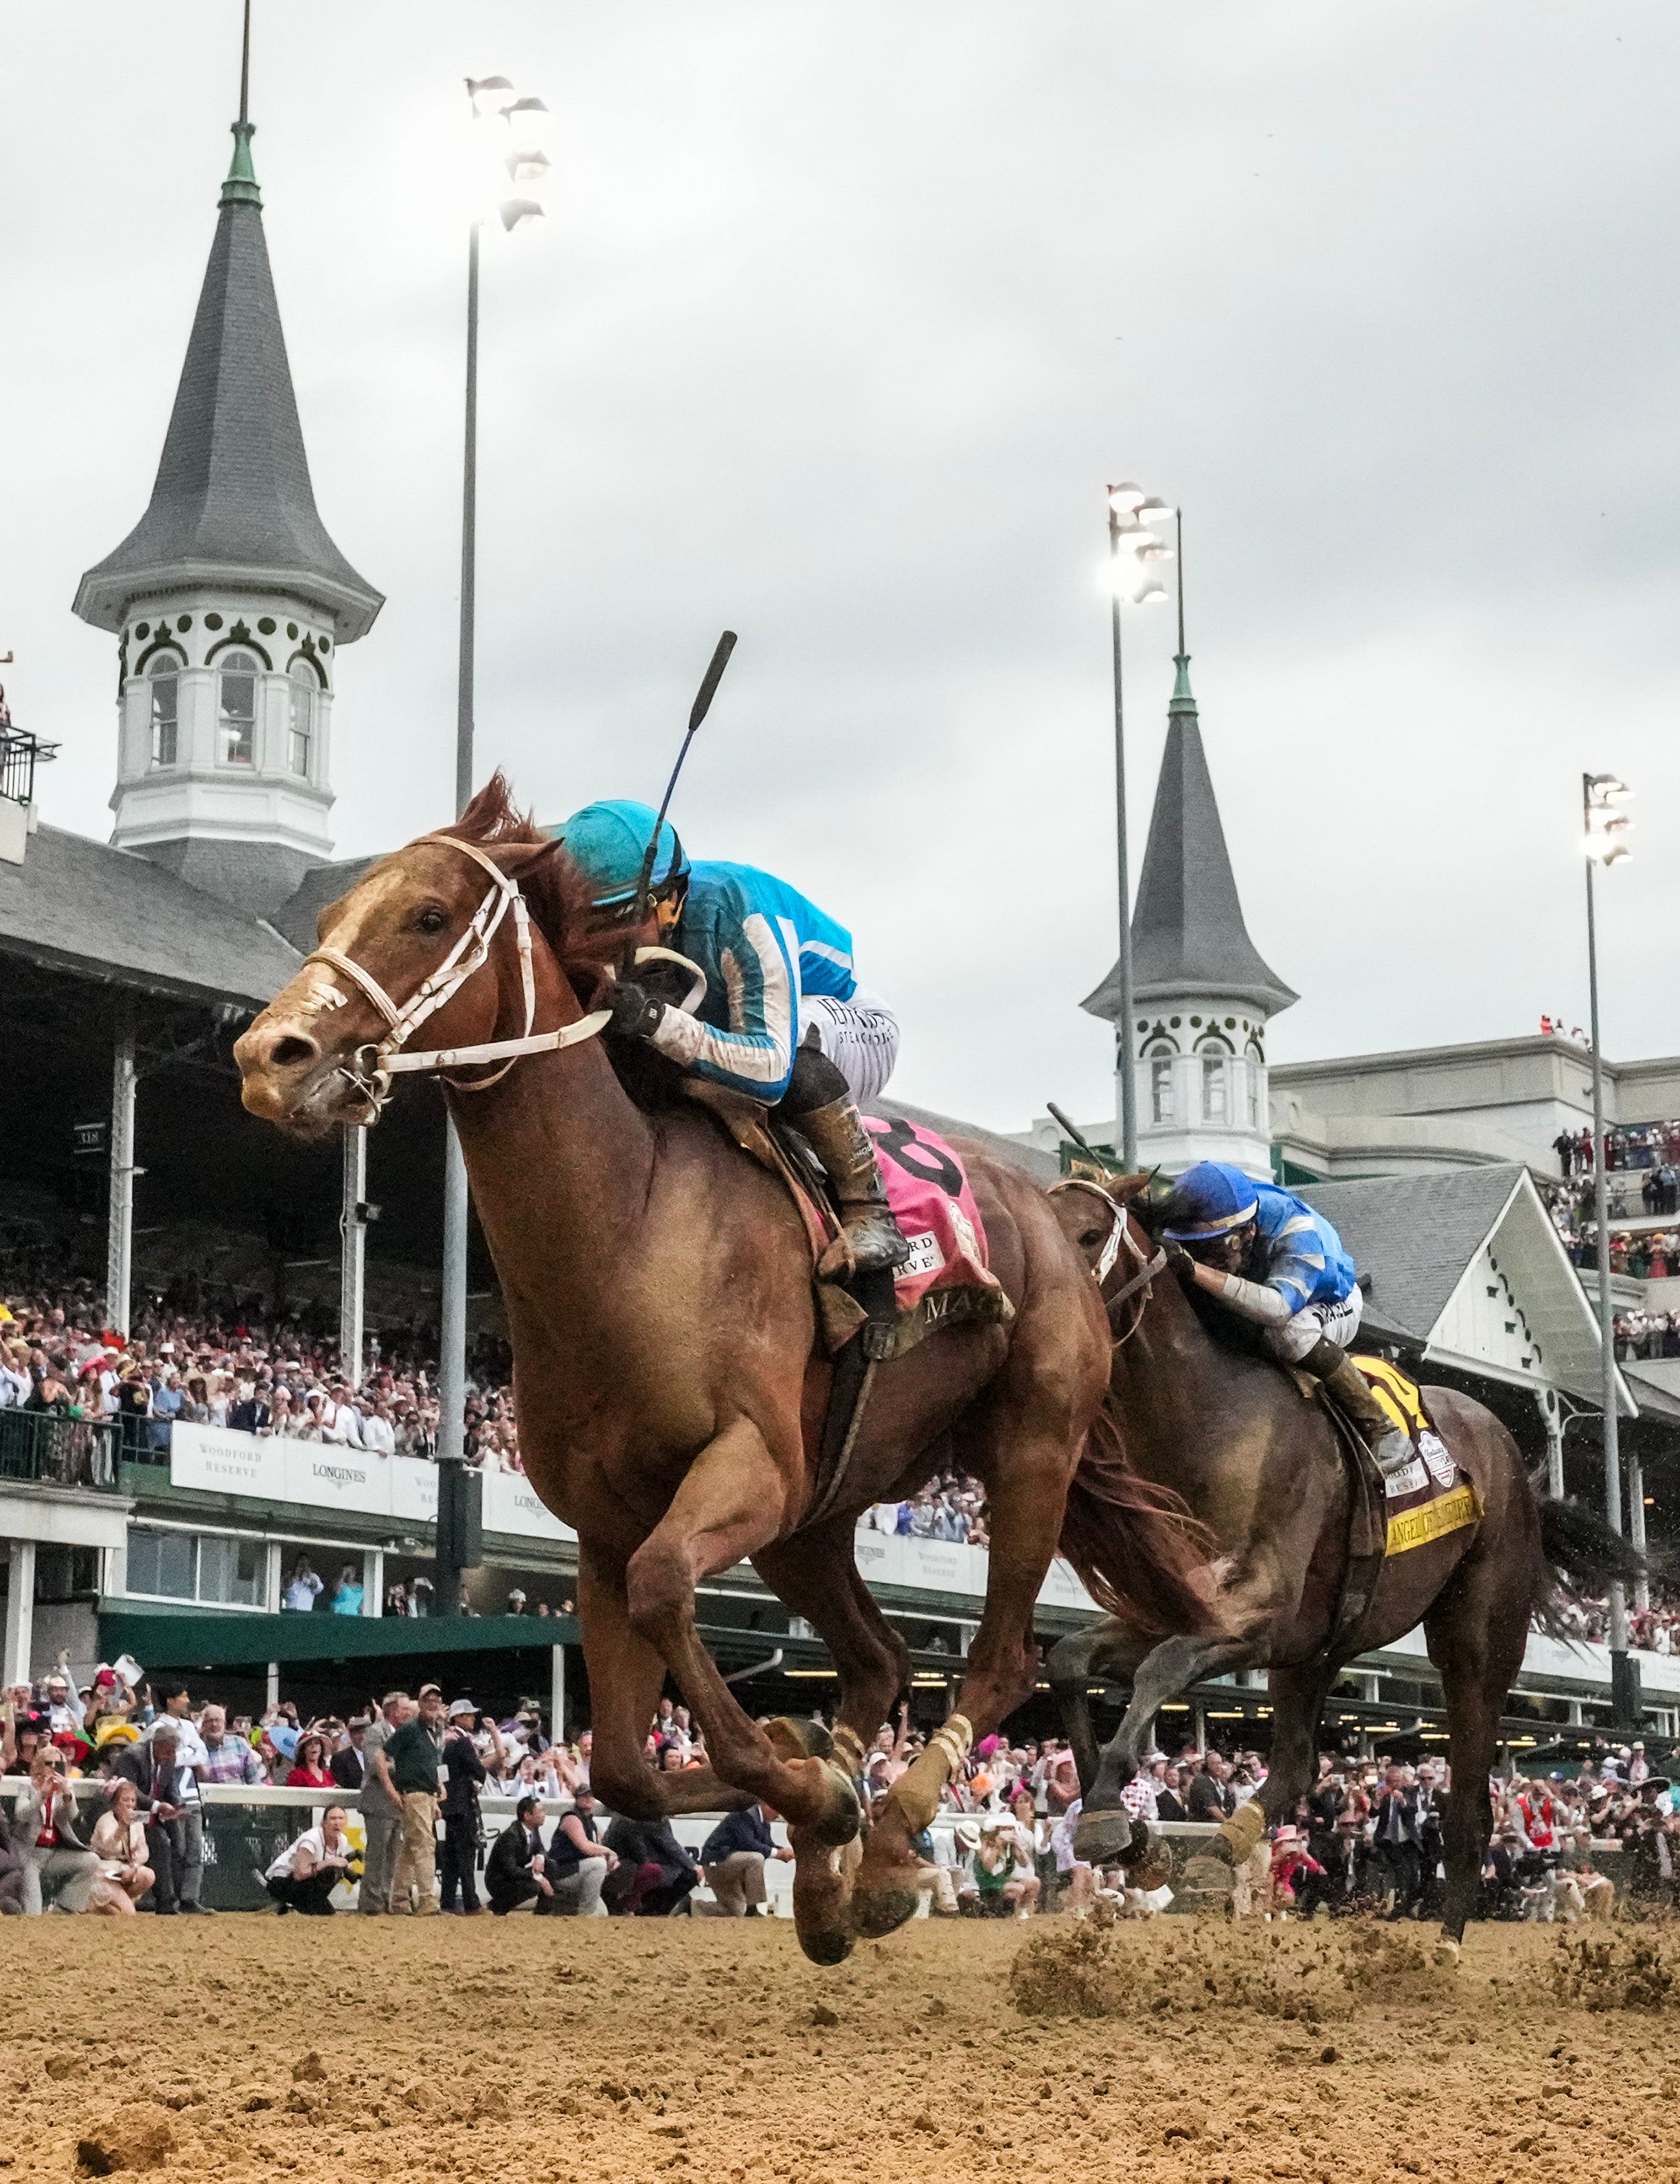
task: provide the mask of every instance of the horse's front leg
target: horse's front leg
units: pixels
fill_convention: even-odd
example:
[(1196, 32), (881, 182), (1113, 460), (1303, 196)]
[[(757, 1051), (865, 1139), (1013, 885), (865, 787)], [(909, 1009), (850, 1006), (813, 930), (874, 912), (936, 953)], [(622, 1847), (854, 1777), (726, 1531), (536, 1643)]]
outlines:
[(712, 1766), (658, 1773), (648, 1763), (645, 1745), (668, 1672), (663, 1655), (633, 1625), (629, 1616), (623, 1564), (579, 1540), (579, 1608), (584, 1653), (589, 1674), (592, 1718), (592, 1787), (608, 1809), (635, 1819), (660, 1819), (683, 1812), (739, 1809), (752, 1802), (747, 1794), (725, 1784)]
[(738, 1703), (696, 1632), (694, 1610), (695, 1585), (770, 1545), (782, 1530), (790, 1484), (756, 1425), (739, 1418), (699, 1452), (681, 1484), (663, 1519), (626, 1566), (626, 1594), (630, 1621), (668, 1665), (703, 1732), (712, 1766), (725, 1782), (778, 1810), (793, 1827), (810, 1829), (832, 1845), (850, 1840), (859, 1825), (859, 1804), (849, 1776), (823, 1756), (808, 1756), (796, 1731), (779, 1725), (774, 1736), (758, 1726)]

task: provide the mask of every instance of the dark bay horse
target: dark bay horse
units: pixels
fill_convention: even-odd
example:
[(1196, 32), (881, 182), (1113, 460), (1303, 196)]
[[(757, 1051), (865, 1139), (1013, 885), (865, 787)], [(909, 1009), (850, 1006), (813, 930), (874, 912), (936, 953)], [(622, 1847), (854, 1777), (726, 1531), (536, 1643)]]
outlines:
[[(1076, 1758), (1084, 1798), (1077, 1844), (1081, 1855), (1104, 1859), (1143, 1853), (1145, 1836), (1122, 1812), (1120, 1792), (1138, 1769), (1159, 1708), (1205, 1677), (1256, 1666), (1267, 1669), (1272, 1730), (1270, 1771), (1260, 1793), (1221, 1830), (1228, 1855), (1238, 1860), (1313, 1786), (1321, 1711), (1338, 1674), (1359, 1653), (1393, 1643), (1421, 1623), (1445, 1692), (1453, 1782), (1444, 1830), (1444, 1933), (1456, 1943), (1475, 1906), (1492, 1816), (1488, 1786), (1505, 1699), (1521, 1663), (1532, 1620), (1546, 1620), (1566, 1580), (1595, 1592), (1644, 1566), (1616, 1535), (1581, 1509), (1535, 1495), (1511, 1435), (1486, 1407), (1448, 1388), (1424, 1391), (1435, 1428), (1479, 1497), (1481, 1520), (1387, 1558), (1358, 1624), (1331, 1644), (1347, 1568), (1350, 1485), (1334, 1427), (1274, 1363), (1215, 1339), (1213, 1306), (1194, 1302), (1170, 1273), (1140, 1284), (1113, 1309), (1112, 1402), (1130, 1468), (1181, 1496), (1214, 1536), (1227, 1629), (1156, 1637), (1113, 1615), (1055, 1647), (1049, 1666)], [(1127, 1207), (1149, 1181), (1140, 1175), (1056, 1194), (1057, 1217), (1095, 1269), (1121, 1222), (1130, 1241), (1104, 1286), (1111, 1293), (1153, 1254), (1154, 1242)], [(1113, 1740), (1098, 1750), (1086, 1691), (1093, 1673), (1131, 1683), (1129, 1707)]]
[[(1185, 1531), (1141, 1495), (1128, 1510), (1111, 1447), (1085, 1451), (1108, 1379), (1108, 1331), (1089, 1273), (1036, 1185), (971, 1145), (962, 1148), (1013, 1322), (946, 1328), (879, 1370), (840, 1500), (806, 1526), (831, 1368), (816, 1340), (809, 1245), (790, 1194), (687, 1100), (651, 1113), (631, 1100), (587, 1012), (623, 941), (592, 922), (587, 890), (559, 847), (515, 812), (498, 776), (458, 823), (382, 861), (320, 916), (321, 947), (237, 1043), (246, 1107), (290, 1131), (311, 1135), (374, 1118), (403, 1069), (442, 1075), (509, 1316), (522, 1450), (532, 1485), (579, 1536), (579, 1603), (594, 1710), (593, 1786), (609, 1806), (638, 1818), (765, 1801), (787, 1817), (798, 1854), (794, 1904), (802, 1946), (825, 1962), (910, 1915), (918, 1865), (909, 1839), (931, 1819), (948, 1774), (1035, 1686), (1034, 1601), (1062, 1537), (1070, 1484), (1080, 1474), (1082, 1555), (1096, 1583), (1142, 1572), (1157, 1630), (1201, 1628), (1210, 1612)], [(986, 1602), (954, 1714), (893, 1791), (855, 1868), (856, 1775), (866, 1746), (907, 1679), (907, 1648), (876, 1609), (854, 1566), (855, 1518), (872, 1502), (914, 1491), (948, 1457), (955, 1435), (988, 1490), (992, 1545)], [(695, 1585), (744, 1558), (826, 1641), (840, 1676), (838, 1719), (832, 1741), (813, 1724), (757, 1724), (743, 1709), (696, 1633)], [(704, 1730), (709, 1767), (672, 1775), (649, 1768), (643, 1746), (667, 1674)], [(406, 1050), (422, 1022), (430, 1048)]]

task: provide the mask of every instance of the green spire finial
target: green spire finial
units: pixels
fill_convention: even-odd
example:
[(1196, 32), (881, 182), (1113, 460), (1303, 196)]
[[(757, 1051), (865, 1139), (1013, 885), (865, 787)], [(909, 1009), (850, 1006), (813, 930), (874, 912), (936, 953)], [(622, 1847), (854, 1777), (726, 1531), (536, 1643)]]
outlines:
[(244, 120), (231, 125), (236, 143), (230, 170), (223, 185), (220, 202), (222, 206), (236, 203), (248, 203), (260, 208), (262, 200), (251, 157), (250, 141), (255, 132), (255, 125)]
[(1186, 712), (1194, 715), (1197, 710), (1196, 703), (1192, 692), (1188, 676), (1189, 655), (1182, 652), (1174, 657), (1177, 671), (1174, 690), (1169, 706), (1169, 716)]

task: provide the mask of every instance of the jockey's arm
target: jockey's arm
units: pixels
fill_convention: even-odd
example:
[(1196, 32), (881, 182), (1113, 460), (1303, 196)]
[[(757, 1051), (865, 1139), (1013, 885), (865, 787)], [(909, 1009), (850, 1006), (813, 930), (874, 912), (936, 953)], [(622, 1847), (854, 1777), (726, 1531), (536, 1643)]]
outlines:
[(780, 924), (732, 889), (704, 928), (692, 933), (686, 921), (677, 937), (708, 974), (708, 999), (726, 998), (729, 1024), (720, 1028), (667, 1006), (647, 1034), (656, 1049), (681, 1067), (770, 1106), (783, 1097), (792, 1072), (798, 1033), (798, 982)]
[(1300, 1307), (1289, 1295), (1267, 1284), (1257, 1282), (1191, 1261), (1195, 1284), (1238, 1315), (1267, 1326), (1285, 1324)]

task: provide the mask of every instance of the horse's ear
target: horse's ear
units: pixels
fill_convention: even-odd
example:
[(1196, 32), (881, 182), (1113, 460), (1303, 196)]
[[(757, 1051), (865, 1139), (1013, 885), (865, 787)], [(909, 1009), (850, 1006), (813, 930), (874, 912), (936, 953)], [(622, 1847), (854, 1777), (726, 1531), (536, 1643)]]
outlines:
[(1124, 1176), (1108, 1176), (1104, 1178), (1103, 1188), (1118, 1204), (1127, 1205), (1146, 1195), (1157, 1171), (1153, 1170)]

